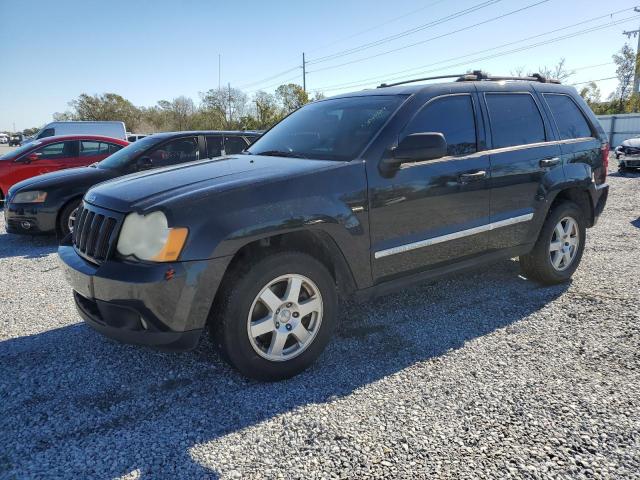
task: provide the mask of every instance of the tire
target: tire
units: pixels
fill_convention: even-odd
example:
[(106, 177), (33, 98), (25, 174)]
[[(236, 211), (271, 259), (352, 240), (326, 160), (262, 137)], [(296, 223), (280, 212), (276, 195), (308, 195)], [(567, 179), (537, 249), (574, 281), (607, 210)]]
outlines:
[[(225, 360), (247, 377), (263, 381), (275, 381), (292, 377), (300, 373), (310, 366), (322, 352), (331, 338), (337, 322), (338, 301), (335, 280), (324, 265), (308, 255), (297, 252), (280, 252), (261, 258), (230, 274), (232, 279), (225, 282), (214, 306), (209, 330), (213, 341)], [(297, 286), (300, 281), (299, 295), (286, 298), (291, 285)]]
[(77, 210), (80, 204), (80, 200), (73, 200), (66, 205), (62, 210), (58, 218), (58, 231), (60, 235), (60, 239), (66, 237), (71, 231), (69, 224), (71, 215)]
[[(574, 202), (566, 201), (554, 207), (548, 214), (534, 247), (530, 253), (520, 256), (520, 264), (523, 274), (528, 278), (544, 284), (551, 285), (565, 282), (569, 280), (579, 265), (583, 253), (586, 236), (585, 219), (582, 211)], [(569, 237), (558, 238), (560, 232), (555, 230), (558, 225), (564, 228), (563, 235), (568, 227), (572, 227)], [(553, 260), (557, 263), (559, 254), (561, 257), (559, 265), (554, 266)], [(569, 218), (575, 222), (575, 226), (564, 220)], [(551, 250), (553, 241), (554, 252)], [(569, 255), (570, 259), (566, 256), (565, 251)], [(574, 237), (571, 232), (576, 232)]]

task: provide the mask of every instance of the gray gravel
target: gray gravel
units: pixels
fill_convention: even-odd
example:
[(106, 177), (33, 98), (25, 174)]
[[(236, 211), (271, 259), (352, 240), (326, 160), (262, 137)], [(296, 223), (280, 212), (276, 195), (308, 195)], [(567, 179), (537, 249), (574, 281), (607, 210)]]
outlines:
[(21, 238), (5, 234), (0, 220), (0, 276), (3, 280), (0, 307), (0, 478), (361, 478), (370, 477), (427, 478), (640, 478), (640, 275), (640, 178), (610, 176), (610, 201), (598, 226), (590, 231), (583, 261), (571, 284), (545, 288), (519, 277), (517, 261), (502, 261), (483, 273), (469, 274), (386, 297), (367, 305), (345, 305), (340, 332), (314, 368), (292, 380), (274, 384), (250, 382), (222, 364), (206, 340), (196, 351), (183, 354), (164, 354), (107, 340), (80, 323), (56, 259), (53, 238)]

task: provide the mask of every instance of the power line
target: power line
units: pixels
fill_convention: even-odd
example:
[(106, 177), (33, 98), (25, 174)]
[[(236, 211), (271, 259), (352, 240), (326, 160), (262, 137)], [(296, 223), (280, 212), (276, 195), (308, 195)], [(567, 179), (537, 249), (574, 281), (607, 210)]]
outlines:
[(245, 93), (249, 94), (263, 90), (265, 90), (285, 84), (299, 79), (299, 75), (296, 75), (296, 76), (286, 79), (270, 85), (255, 89), (245, 92)]
[(310, 64), (314, 64), (323, 62), (348, 55), (386, 43), (412, 34), (447, 22), (487, 7), (500, 2), (501, 0), (488, 0), (481, 3), (438, 19), (378, 40), (347, 49), (317, 58), (308, 62)]
[(534, 7), (549, 1), (550, 0), (542, 0), (535, 3), (489, 19), (455, 30), (429, 38), (424, 40), (400, 47), (358, 59), (335, 65), (319, 68), (307, 73), (314, 73), (326, 70), (337, 68), (355, 63), (358, 63), (369, 59), (378, 57), (426, 43), (474, 28), (506, 17)]
[(614, 77), (609, 77), (597, 79), (581, 82), (573, 83), (569, 85), (574, 86), (591, 83), (593, 82), (604, 81), (619, 78), (616, 76), (612, 76)]
[(268, 82), (274, 79), (284, 75), (288, 73), (299, 69), (300, 67), (301, 66), (296, 66), (278, 73), (266, 78), (245, 84), (242, 85), (236, 88), (240, 88), (240, 89)]
[(344, 41), (361, 35), (377, 29), (381, 27), (407, 17), (443, 2), (446, 0), (438, 0), (434, 2), (391, 19), (355, 33), (339, 39), (333, 41), (320, 47), (309, 50), (309, 52), (313, 52), (324, 49), (328, 47)]
[[(354, 88), (363, 85), (367, 85), (371, 82), (382, 80), (394, 80), (400, 78), (399, 74), (420, 74), (438, 70), (430, 70), (426, 72), (422, 69), (433, 66), (440, 65), (456, 60), (467, 58), (497, 50), (520, 43), (538, 38), (571, 28), (625, 12), (634, 9), (628, 8), (591, 18), (574, 24), (568, 25), (542, 33), (527, 37), (511, 42), (451, 58), (398, 71), (393, 73), (374, 76), (359, 80), (323, 86), (313, 90), (342, 90), (346, 88)], [(543, 44), (561, 40), (568, 37), (566, 35), (528, 46), (525, 48), (533, 48)], [(623, 20), (603, 25), (597, 27), (597, 29), (605, 28), (623, 22), (629, 21), (631, 19), (623, 19)], [(592, 30), (588, 29), (570, 34), (574, 37)], [(505, 55), (513, 52), (503, 52)], [(469, 60), (469, 63), (478, 60)], [(445, 68), (449, 68), (452, 66), (446, 66)]]

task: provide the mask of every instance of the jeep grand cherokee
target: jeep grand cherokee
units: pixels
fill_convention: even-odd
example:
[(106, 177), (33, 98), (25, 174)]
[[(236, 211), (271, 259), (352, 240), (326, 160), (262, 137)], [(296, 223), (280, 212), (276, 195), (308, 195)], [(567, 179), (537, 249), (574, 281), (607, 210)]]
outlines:
[(287, 378), (302, 371), (322, 353), (338, 321), (338, 298), (353, 294), (363, 300), (418, 281), (518, 255), (525, 276), (548, 285), (568, 280), (581, 262), (587, 228), (594, 225), (606, 202), (607, 139), (596, 118), (574, 89), (537, 76), (521, 79), (490, 77), (477, 71), (449, 83), (388, 86), (334, 97), (306, 105), (277, 124), (242, 154), (171, 167), (117, 179), (92, 188), (85, 197), (72, 235), (59, 249), (81, 317), (97, 331), (121, 341), (177, 350), (193, 348), (206, 328), (224, 357), (246, 376), (268, 380)]

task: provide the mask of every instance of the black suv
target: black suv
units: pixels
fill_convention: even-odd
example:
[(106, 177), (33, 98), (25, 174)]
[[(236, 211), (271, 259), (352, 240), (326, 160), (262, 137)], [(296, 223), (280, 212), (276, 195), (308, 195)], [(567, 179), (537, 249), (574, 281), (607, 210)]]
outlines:
[(99, 332), (121, 341), (177, 350), (193, 348), (206, 327), (223, 356), (246, 376), (268, 380), (287, 378), (302, 371), (321, 354), (336, 327), (339, 298), (352, 294), (364, 300), (408, 284), (497, 260), (518, 256), (525, 276), (549, 284), (567, 281), (579, 265), (585, 242), (585, 228), (593, 226), (606, 203), (607, 139), (595, 116), (574, 89), (537, 76), (522, 79), (491, 77), (476, 71), (453, 82), (412, 86), (388, 86), (335, 97), (305, 105), (268, 131), (241, 155), (162, 169), (109, 182), (87, 191), (72, 236), (59, 248), (81, 317)]
[(24, 140), (24, 138), (23, 134), (19, 133), (15, 133), (10, 136), (8, 143), (9, 146), (20, 146)]

